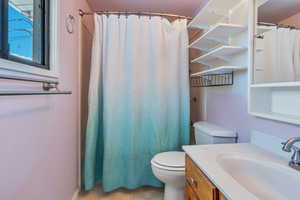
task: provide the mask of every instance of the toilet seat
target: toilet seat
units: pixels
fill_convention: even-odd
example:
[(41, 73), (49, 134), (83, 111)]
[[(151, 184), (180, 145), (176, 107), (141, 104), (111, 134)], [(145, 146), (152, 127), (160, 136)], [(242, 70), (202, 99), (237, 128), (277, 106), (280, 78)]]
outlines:
[(156, 167), (164, 170), (173, 171), (184, 171), (185, 169), (185, 153), (183, 152), (178, 152), (172, 151), (174, 152), (166, 152), (158, 154), (151, 160), (151, 164)]

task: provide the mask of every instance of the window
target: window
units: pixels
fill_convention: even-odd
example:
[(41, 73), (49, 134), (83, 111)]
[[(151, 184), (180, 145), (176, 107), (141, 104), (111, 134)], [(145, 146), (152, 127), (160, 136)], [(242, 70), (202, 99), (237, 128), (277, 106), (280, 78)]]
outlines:
[(0, 58), (40, 68), (50, 70), (49, 59), (49, 9), (49, 0), (0, 0), (0, 23), (1, 27), (0, 32)]

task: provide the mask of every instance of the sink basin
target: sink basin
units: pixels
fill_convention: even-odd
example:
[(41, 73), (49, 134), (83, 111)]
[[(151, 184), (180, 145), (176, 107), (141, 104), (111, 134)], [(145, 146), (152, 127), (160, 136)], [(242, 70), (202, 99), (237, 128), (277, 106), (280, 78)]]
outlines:
[(299, 199), (300, 195), (300, 189), (298, 189), (300, 184), (300, 172), (283, 165), (271, 162), (261, 160), (257, 160), (249, 158), (245, 158), (239, 155), (231, 154), (222, 154), (217, 157), (217, 161), (220, 166), (237, 182), (247, 190), (251, 193), (255, 195), (258, 199), (265, 200), (292, 200)]

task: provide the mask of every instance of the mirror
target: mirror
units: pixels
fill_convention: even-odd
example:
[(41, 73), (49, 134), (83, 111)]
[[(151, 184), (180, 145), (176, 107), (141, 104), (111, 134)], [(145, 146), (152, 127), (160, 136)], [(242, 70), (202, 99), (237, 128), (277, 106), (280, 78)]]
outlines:
[(267, 83), (292, 82), (300, 82), (300, 0), (256, 0), (257, 16), (257, 20), (254, 50), (254, 61), (253, 76), (254, 84)]

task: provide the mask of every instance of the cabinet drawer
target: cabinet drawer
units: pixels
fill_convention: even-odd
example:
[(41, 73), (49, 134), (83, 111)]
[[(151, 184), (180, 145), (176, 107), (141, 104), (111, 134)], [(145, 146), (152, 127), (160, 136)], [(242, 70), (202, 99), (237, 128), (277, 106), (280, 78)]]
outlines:
[(196, 196), (191, 187), (189, 183), (186, 182), (185, 189), (185, 200), (198, 200), (197, 196)]
[(194, 163), (187, 155), (186, 157), (186, 179), (189, 184), (190, 184), (191, 188), (200, 200), (218, 200), (218, 191), (217, 189), (208, 179)]

